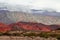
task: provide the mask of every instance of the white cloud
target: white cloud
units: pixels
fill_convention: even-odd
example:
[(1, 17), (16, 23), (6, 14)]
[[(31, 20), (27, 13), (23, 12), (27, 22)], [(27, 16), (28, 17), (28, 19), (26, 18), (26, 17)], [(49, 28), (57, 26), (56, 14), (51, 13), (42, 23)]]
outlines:
[(22, 5), (28, 5), (33, 1), (31, 0), (0, 0), (0, 2), (4, 2), (12, 5), (14, 4), (15, 6), (15, 4)]
[(60, 11), (60, 1), (58, 0), (36, 0), (36, 1), (32, 3), (32, 7), (36, 9), (43, 8), (50, 8)]
[(16, 5), (16, 4), (20, 5), (31, 6), (31, 8), (37, 9), (46, 8), (50, 8), (54, 9), (58, 11), (60, 11), (60, 0), (0, 0), (0, 2), (4, 2), (12, 5)]

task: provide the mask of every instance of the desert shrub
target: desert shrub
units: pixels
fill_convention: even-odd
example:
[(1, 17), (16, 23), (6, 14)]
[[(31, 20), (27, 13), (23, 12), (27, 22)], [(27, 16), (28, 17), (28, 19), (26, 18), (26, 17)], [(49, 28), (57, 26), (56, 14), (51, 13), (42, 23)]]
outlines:
[(11, 32), (10, 34), (8, 30), (7, 32), (3, 33), (3, 35), (10, 36), (11, 36)]
[(3, 33), (3, 35), (10, 36), (12, 35), (8, 33)]
[(59, 38), (56, 39), (60, 40), (60, 36)]
[(22, 35), (26, 36), (30, 36), (28, 37), (33, 36), (38, 36), (34, 33), (26, 33)]
[(38, 36), (46, 38), (50, 37), (50, 34), (42, 32), (43, 33), (38, 34)]
[(11, 34), (11, 36), (20, 36), (22, 34), (18, 33), (15, 33)]
[(60, 34), (57, 34), (56, 37), (58, 40), (60, 40)]
[(0, 33), (0, 36), (4, 35), (2, 34), (4, 33)]
[(52, 37), (56, 37), (56, 34), (51, 34), (50, 36)]

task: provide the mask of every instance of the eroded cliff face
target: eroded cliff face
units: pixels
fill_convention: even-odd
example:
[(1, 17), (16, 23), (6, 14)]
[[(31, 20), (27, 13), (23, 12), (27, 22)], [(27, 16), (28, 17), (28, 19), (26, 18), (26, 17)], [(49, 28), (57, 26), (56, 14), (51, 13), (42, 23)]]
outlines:
[(48, 25), (53, 24), (60, 24), (60, 17), (56, 17), (48, 16), (38, 15), (34, 15), (30, 13), (17, 12), (8, 12), (10, 13), (6, 13), (8, 18), (13, 21), (16, 22), (22, 21), (29, 22), (36, 22), (46, 24)]

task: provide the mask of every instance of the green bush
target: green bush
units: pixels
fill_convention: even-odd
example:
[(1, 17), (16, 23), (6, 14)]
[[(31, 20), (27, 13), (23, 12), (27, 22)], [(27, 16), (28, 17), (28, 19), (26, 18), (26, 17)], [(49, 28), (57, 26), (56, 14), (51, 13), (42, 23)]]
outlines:
[(18, 33), (15, 33), (11, 34), (11, 36), (18, 36), (22, 35)]
[(50, 37), (50, 34), (46, 33), (45, 33), (41, 32), (43, 33), (38, 34), (38, 36), (46, 38)]
[(59, 38), (56, 39), (60, 40), (60, 36)]
[(58, 34), (52, 34), (49, 36), (54, 37), (58, 36), (56, 35)]
[(24, 33), (26, 34), (22, 34), (25, 36), (38, 36), (34, 33)]
[(11, 36), (11, 34), (9, 33), (2, 33), (4, 34), (2, 35)]
[(2, 34), (4, 33), (0, 33), (0, 36), (4, 35)]
[(58, 40), (60, 40), (60, 34), (57, 34), (56, 37)]

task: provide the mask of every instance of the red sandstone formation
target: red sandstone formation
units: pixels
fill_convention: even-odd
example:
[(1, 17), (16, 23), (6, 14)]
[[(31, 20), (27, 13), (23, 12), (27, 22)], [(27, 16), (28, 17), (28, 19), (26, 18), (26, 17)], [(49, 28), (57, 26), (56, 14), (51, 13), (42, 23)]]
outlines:
[(45, 32), (50, 31), (51, 31), (51, 30), (48, 25), (45, 25), (41, 23), (37, 23), (27, 22), (19, 22), (14, 25), (16, 25), (21, 28), (25, 30), (29, 30), (36, 31), (47, 31)]
[(3, 23), (0, 23), (0, 32), (3, 32), (4, 33), (11, 30), (11, 28), (7, 25)]
[(58, 27), (59, 29), (60, 25), (47, 25), (40, 23), (27, 22), (16, 22), (18, 23), (14, 23), (7, 25), (3, 23), (0, 23), (0, 32), (5, 32), (13, 30), (18, 30), (22, 29), (23, 30), (36, 31), (42, 31), (47, 32), (52, 30), (53, 29), (54, 31), (53, 26), (54, 28)]

